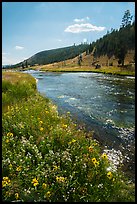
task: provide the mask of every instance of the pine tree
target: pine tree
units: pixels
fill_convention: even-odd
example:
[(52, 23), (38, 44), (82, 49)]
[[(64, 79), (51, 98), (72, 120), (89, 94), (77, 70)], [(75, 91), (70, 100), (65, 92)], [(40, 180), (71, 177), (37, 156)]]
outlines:
[(122, 22), (121, 27), (126, 27), (127, 25), (131, 25), (131, 23), (133, 16), (132, 17), (129, 10), (126, 10), (122, 19)]
[(28, 64), (26, 59), (26, 68), (28, 68)]

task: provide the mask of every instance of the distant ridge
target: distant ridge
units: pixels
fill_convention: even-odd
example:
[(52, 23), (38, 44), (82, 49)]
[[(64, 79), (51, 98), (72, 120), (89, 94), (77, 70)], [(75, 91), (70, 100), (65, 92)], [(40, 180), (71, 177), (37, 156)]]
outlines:
[[(79, 55), (87, 50), (89, 46), (88, 44), (82, 44), (78, 45), (75, 45), (62, 48), (59, 48), (50, 50), (42, 51), (37, 53), (31, 57), (27, 59), (27, 64), (31, 66), (33, 66), (37, 64), (40, 65), (46, 64), (50, 64), (56, 62), (58, 62), (66, 60), (71, 59)], [(24, 60), (24, 61), (17, 64), (13, 65), (14, 68), (18, 67), (22, 65), (23, 62), (25, 67), (25, 64), (26, 60)]]
[[(125, 58), (127, 54), (131, 51), (135, 51), (135, 22), (133, 22), (133, 23), (121, 28), (119, 30), (111, 29), (111, 32), (109, 32), (101, 38), (89, 44), (85, 43), (84, 44), (76, 45), (60, 48), (49, 50), (39, 52), (34, 55), (26, 60), (17, 64), (10, 66), (10, 68), (15, 68), (25, 66), (23, 67), (38, 65), (44, 65), (51, 64), (57, 62), (64, 62), (65, 64), (65, 60), (67, 60), (72, 59), (80, 55), (85, 52), (87, 56), (92, 54), (93, 60), (94, 62), (98, 58), (105, 56), (107, 56), (108, 60), (112, 58), (112, 57), (116, 59), (117, 63), (122, 65), (123, 66), (125, 62)], [(135, 53), (132, 57), (131, 62), (135, 61)]]

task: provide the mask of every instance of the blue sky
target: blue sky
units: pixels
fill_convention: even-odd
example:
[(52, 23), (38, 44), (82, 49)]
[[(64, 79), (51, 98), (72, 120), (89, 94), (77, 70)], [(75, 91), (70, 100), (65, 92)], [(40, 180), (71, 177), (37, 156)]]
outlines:
[(114, 29), (119, 29), (124, 13), (129, 8), (131, 15), (135, 15), (135, 2), (2, 2), (2, 65), (9, 64), (14, 64), (22, 61), (30, 57), (40, 51), (69, 46), (73, 45), (74, 43), (77, 45), (81, 43), (86, 41), (89, 43), (95, 41), (104, 35), (113, 28)]

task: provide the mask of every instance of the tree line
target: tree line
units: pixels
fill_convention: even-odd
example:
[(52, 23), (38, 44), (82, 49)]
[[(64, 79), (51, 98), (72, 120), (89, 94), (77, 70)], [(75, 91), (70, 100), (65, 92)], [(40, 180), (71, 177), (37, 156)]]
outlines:
[[(135, 50), (135, 20), (132, 22), (133, 15), (132, 17), (129, 10), (126, 10), (124, 16), (123, 16), (121, 25), (119, 29), (111, 29), (111, 32), (107, 31), (107, 34), (105, 35), (101, 38), (96, 41), (97, 42), (90, 43), (89, 47), (86, 51), (86, 54), (89, 54), (93, 52), (93, 54), (94, 58), (99, 57), (106, 54), (109, 59), (113, 56), (115, 56), (118, 60), (118, 64), (124, 65), (125, 56), (129, 50)], [(94, 48), (94, 53), (93, 51)]]

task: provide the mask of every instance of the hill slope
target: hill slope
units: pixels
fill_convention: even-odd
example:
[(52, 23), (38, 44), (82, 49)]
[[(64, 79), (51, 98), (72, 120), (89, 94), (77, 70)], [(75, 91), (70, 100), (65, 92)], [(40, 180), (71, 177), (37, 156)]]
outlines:
[[(73, 58), (82, 53), (87, 49), (89, 45), (87, 44), (81, 44), (79, 45), (75, 45), (67, 47), (54, 49), (50, 50), (42, 51), (34, 55), (28, 59), (27, 60), (27, 64), (31, 66), (35, 65), (36, 64), (41, 65), (48, 64), (56, 62), (58, 62)], [(23, 62), (24, 66), (25, 66), (26, 61), (19, 63), (15, 65), (14, 66), (14, 67), (18, 67), (22, 65)]]
[[(121, 64), (123, 66), (124, 64), (133, 63), (135, 60), (135, 22), (133, 22), (132, 25), (128, 25), (119, 29), (120, 30), (115, 30), (113, 29), (109, 34), (109, 32), (101, 38), (89, 44), (85, 44), (75, 45), (67, 47), (49, 50), (39, 52), (28, 59), (24, 61), (12, 66), (12, 68), (21, 67), (22, 65), (26, 67), (28, 66), (54, 64), (58, 63), (59, 67), (61, 61), (61, 65), (66, 65), (66, 61), (68, 65), (70, 58), (71, 60), (71, 65), (74, 66), (77, 64), (81, 65), (81, 64), (90, 66), (99, 63), (103, 66), (107, 65), (114, 65), (116, 66)], [(83, 61), (79, 61), (78, 56), (82, 54), (84, 52), (83, 56), (86, 56), (81, 60)], [(128, 60), (126, 59), (129, 54), (130, 52), (130, 58)]]

